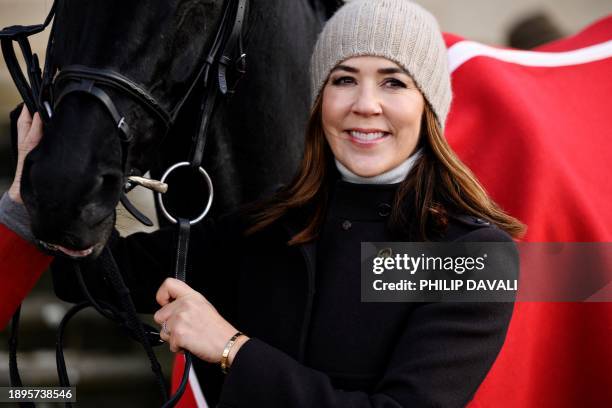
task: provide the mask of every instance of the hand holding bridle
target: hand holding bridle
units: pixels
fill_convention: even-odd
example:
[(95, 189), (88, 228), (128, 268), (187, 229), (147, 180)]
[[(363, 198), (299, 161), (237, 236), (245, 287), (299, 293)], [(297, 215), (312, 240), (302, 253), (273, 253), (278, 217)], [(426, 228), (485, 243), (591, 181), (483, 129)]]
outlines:
[(20, 192), (20, 188), (24, 161), (27, 154), (37, 146), (41, 139), (43, 134), (43, 128), (41, 119), (39, 113), (35, 113), (33, 119), (24, 103), (20, 116), (17, 121), (18, 141), (18, 152), (17, 165), (14, 179), (12, 184), (8, 191), (9, 198), (18, 203), (23, 204)]
[[(168, 343), (172, 352), (179, 352), (184, 349), (189, 351), (200, 359), (212, 363), (219, 363), (228, 340), (238, 331), (221, 316), (215, 308), (203, 295), (189, 287), (185, 282), (168, 277), (157, 291), (156, 300), (163, 307), (155, 313), (154, 320), (163, 327), (159, 336)], [(245, 336), (241, 336), (232, 348), (229, 358), (230, 365), (238, 350), (249, 338)]]

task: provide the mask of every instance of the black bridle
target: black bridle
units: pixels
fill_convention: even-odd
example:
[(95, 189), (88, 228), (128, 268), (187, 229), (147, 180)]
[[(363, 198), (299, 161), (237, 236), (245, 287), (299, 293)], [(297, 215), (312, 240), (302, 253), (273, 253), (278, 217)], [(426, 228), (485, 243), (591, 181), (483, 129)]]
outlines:
[[(139, 184), (149, 188), (154, 183), (162, 184), (170, 172), (183, 165), (197, 169), (206, 179), (209, 189), (209, 200), (203, 213), (196, 220), (176, 219), (166, 211), (158, 189), (158, 200), (165, 216), (178, 227), (177, 250), (174, 275), (178, 279), (185, 280), (186, 274), (190, 226), (200, 221), (210, 209), (213, 195), (212, 182), (201, 166), (206, 139), (214, 106), (218, 96), (233, 93), (238, 82), (247, 70), (242, 35), (249, 0), (224, 0), (223, 13), (212, 45), (186, 93), (170, 110), (166, 109), (146, 88), (116, 71), (79, 65), (71, 65), (59, 68), (53, 65), (53, 54), (56, 8), (59, 0), (55, 0), (48, 15), (43, 24), (32, 26), (11, 26), (0, 31), (0, 43), (8, 69), (25, 104), (30, 112), (39, 111), (44, 123), (48, 124), (66, 96), (75, 93), (86, 94), (98, 101), (105, 109), (116, 126), (122, 152), (122, 168), (125, 180), (120, 200), (126, 209), (145, 225), (152, 225), (151, 221), (128, 201), (126, 193)], [(135, 102), (165, 127), (165, 135), (169, 132), (183, 106), (200, 83), (205, 90), (199, 113), (199, 126), (193, 142), (188, 161), (175, 164), (168, 169), (160, 182), (142, 180), (142, 170), (130, 167), (128, 161), (129, 153), (134, 137), (131, 127), (107, 90), (112, 88), (114, 93), (126, 97)], [(126, 328), (129, 334), (143, 345), (148, 355), (166, 401), (163, 407), (176, 405), (185, 390), (191, 365), (191, 354), (185, 351), (186, 362), (182, 380), (176, 394), (168, 400), (161, 374), (161, 369), (151, 349), (153, 345), (160, 344), (159, 333), (139, 320), (128, 290), (109, 249), (105, 248), (100, 258), (103, 268), (119, 297), (122, 309), (95, 300), (88, 291), (80, 271), (80, 264), (74, 263), (76, 274), (87, 301), (77, 305), (67, 313), (59, 327), (56, 358), (61, 386), (69, 386), (63, 353), (63, 331), (69, 319), (82, 309), (92, 306), (104, 316)], [(28, 37), (44, 30), (54, 20), (47, 46), (45, 66), (41, 73), (38, 56), (32, 53)], [(10, 360), (11, 386), (21, 386), (16, 359), (19, 308), (13, 317), (13, 323), (10, 341)], [(18, 42), (26, 63), (28, 81), (19, 66), (12, 43)], [(234, 82), (229, 85), (228, 74), (230, 70), (234, 71)]]

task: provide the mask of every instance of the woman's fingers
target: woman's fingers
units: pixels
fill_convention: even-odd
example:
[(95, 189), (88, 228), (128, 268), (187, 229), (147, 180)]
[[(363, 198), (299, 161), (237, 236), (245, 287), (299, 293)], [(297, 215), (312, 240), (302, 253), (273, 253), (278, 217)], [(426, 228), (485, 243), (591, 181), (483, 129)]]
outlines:
[(41, 139), (43, 134), (43, 123), (41, 119), (39, 112), (35, 113), (28, 132), (26, 134), (23, 147), (26, 154), (30, 152), (33, 148), (37, 146)]
[(17, 122), (17, 127), (19, 139), (24, 138), (28, 132), (31, 126), (32, 122), (32, 118), (28, 109), (26, 105), (24, 104)]
[(173, 332), (173, 319), (169, 317), (169, 319), (161, 323), (160, 334), (160, 339), (167, 343), (171, 352), (175, 353), (179, 352), (180, 353), (184, 352), (184, 351), (180, 342), (182, 337)]
[(42, 137), (43, 131), (43, 124), (39, 113), (37, 111), (32, 118), (26, 106), (24, 105), (17, 122), (18, 138), (18, 145), (19, 159), (22, 161), (31, 150), (38, 145)]
[(164, 306), (157, 311), (153, 316), (153, 318), (156, 323), (161, 325), (173, 316), (177, 312), (176, 308), (181, 306), (174, 303), (169, 303)]
[(20, 186), (25, 158), (30, 151), (36, 147), (42, 138), (43, 130), (43, 125), (39, 114), (35, 113), (34, 117), (31, 116), (26, 106), (24, 104), (17, 122), (18, 140), (17, 151), (18, 149), (17, 165), (13, 182), (8, 191), (9, 197), (14, 201), (18, 203), (22, 203), (20, 191)]
[(169, 342), (171, 335), (171, 331), (169, 319), (167, 320), (157, 324), (160, 324), (160, 338), (166, 342)]
[(156, 323), (160, 325), (160, 338), (166, 342), (172, 352), (180, 352), (184, 349), (190, 351), (199, 358), (209, 361), (217, 361), (227, 340), (236, 330), (220, 316), (212, 304), (203, 296), (183, 282), (172, 278), (167, 278), (160, 287), (156, 295), (157, 302), (162, 306), (153, 316)]
[(173, 278), (166, 278), (166, 279), (157, 291), (156, 298), (157, 303), (164, 306), (173, 300), (190, 293), (194, 291), (187, 284), (183, 282)]
[(158, 324), (163, 324), (169, 316), (169, 314), (167, 310), (163, 310), (169, 306), (164, 306), (156, 312), (153, 316), (154, 321)]
[(181, 349), (179, 348), (176, 342), (177, 340), (176, 335), (174, 338), (172, 335), (171, 322), (168, 320), (161, 323), (160, 338), (168, 344), (169, 348), (172, 352), (176, 352)]

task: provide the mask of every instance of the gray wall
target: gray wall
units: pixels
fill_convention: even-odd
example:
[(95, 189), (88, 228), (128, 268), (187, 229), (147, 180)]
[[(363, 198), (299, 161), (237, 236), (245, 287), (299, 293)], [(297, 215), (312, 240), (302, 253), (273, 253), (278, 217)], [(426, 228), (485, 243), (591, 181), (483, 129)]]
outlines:
[(612, 13), (612, 0), (514, 0), (508, 1), (494, 0), (415, 0), (420, 4), (429, 9), (438, 19), (443, 30), (463, 36), (471, 40), (487, 43), (493, 45), (506, 45), (506, 31), (517, 20), (538, 11), (545, 12), (565, 33), (570, 34), (574, 33), (598, 19)]

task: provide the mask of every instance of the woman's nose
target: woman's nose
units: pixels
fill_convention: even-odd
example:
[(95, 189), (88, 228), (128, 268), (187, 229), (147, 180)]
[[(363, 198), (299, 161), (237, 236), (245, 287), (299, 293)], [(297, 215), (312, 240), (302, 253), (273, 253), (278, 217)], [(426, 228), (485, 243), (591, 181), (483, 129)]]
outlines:
[(382, 107), (381, 102), (376, 94), (376, 91), (373, 86), (363, 85), (359, 87), (352, 108), (353, 113), (360, 115), (366, 116), (377, 115), (382, 113)]

